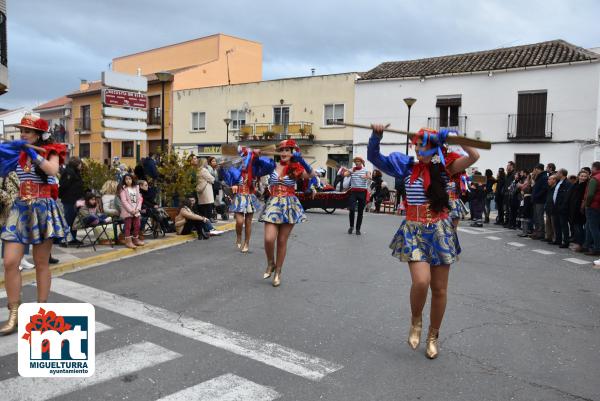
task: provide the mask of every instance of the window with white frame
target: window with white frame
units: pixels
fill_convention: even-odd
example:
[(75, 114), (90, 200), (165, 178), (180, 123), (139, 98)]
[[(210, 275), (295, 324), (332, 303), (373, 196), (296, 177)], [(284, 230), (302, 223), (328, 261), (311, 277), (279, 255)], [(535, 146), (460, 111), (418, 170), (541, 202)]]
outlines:
[(242, 126), (246, 124), (246, 113), (242, 110), (231, 110), (230, 112), (231, 124), (231, 130), (237, 130), (241, 129)]
[(324, 119), (325, 125), (337, 125), (344, 122), (345, 106), (344, 104), (326, 104), (324, 108)]
[(192, 117), (192, 121), (191, 128), (192, 126), (192, 131), (202, 131), (206, 129), (206, 113), (204, 112), (192, 112), (191, 119)]

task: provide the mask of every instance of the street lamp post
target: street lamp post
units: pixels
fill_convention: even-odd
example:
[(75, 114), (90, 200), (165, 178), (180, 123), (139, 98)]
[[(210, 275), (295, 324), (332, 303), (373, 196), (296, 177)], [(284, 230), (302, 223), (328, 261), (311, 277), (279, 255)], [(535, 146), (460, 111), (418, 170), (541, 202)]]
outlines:
[(168, 72), (156, 72), (157, 79), (161, 82), (162, 89), (161, 102), (161, 152), (165, 152), (165, 116), (164, 118), (165, 112), (164, 113), (165, 105), (165, 82), (173, 82), (173, 74)]
[[(411, 108), (413, 104), (417, 101), (417, 99), (408, 97), (410, 98), (405, 98), (403, 99), (405, 103), (408, 107), (408, 114), (407, 131), (410, 132), (410, 120)], [(408, 156), (409, 140), (409, 139), (407, 135), (406, 144), (406, 153)]]
[(231, 123), (232, 119), (230, 118), (224, 118), (223, 121), (225, 122), (226, 126), (226, 144), (230, 143), (229, 142), (229, 136), (228, 138), (229, 132), (229, 124)]

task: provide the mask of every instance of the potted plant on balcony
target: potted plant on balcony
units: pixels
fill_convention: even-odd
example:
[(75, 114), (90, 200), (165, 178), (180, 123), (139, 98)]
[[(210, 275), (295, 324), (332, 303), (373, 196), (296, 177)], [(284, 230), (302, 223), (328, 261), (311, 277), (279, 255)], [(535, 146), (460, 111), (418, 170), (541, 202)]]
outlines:
[(263, 136), (266, 138), (264, 139), (270, 140), (274, 137), (275, 133), (276, 132), (271, 131), (267, 131), (263, 133)]
[(315, 139), (315, 135), (311, 133), (311, 134), (308, 135), (308, 139), (311, 141), (313, 141)]
[(302, 138), (304, 138), (306, 134), (306, 132), (304, 128), (302, 126), (298, 131)]

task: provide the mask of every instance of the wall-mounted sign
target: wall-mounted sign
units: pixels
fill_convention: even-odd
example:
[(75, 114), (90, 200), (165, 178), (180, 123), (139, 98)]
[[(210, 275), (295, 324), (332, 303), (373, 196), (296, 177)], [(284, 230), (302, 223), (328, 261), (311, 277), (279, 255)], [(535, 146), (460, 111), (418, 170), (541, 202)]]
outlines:
[(221, 145), (198, 145), (198, 152), (199, 154), (208, 155), (221, 155)]
[(139, 93), (114, 89), (109, 89), (107, 88), (102, 90), (102, 97), (104, 105), (112, 106), (116, 106), (138, 108), (146, 109), (148, 102), (146, 94)]
[(103, 119), (102, 122), (103, 127), (110, 128), (129, 130), (141, 130), (145, 131), (147, 127), (146, 122), (142, 121), (123, 120), (113, 119)]
[(112, 117), (132, 119), (136, 119), (145, 120), (147, 117), (147, 113), (145, 110), (129, 109), (113, 107), (103, 107), (103, 117)]
[(102, 83), (104, 86), (134, 91), (147, 92), (147, 86), (148, 88), (147, 79), (145, 76), (140, 76), (125, 74), (109, 70), (102, 72)]
[(143, 141), (147, 140), (147, 133), (140, 131), (134, 131), (112, 130), (103, 130), (103, 138), (107, 139), (126, 140), (136, 140)]

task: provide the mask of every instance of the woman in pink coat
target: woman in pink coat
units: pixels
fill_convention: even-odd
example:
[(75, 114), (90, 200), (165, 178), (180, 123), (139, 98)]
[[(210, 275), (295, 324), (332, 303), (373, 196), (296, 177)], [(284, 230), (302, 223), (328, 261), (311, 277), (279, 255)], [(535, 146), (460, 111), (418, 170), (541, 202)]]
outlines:
[(123, 177), (118, 189), (119, 197), (121, 201), (121, 209), (120, 216), (124, 222), (125, 247), (132, 249), (136, 249), (138, 245), (143, 247), (144, 243), (139, 237), (141, 221), (141, 209), (143, 200), (137, 184), (135, 183), (132, 175), (126, 173)]

